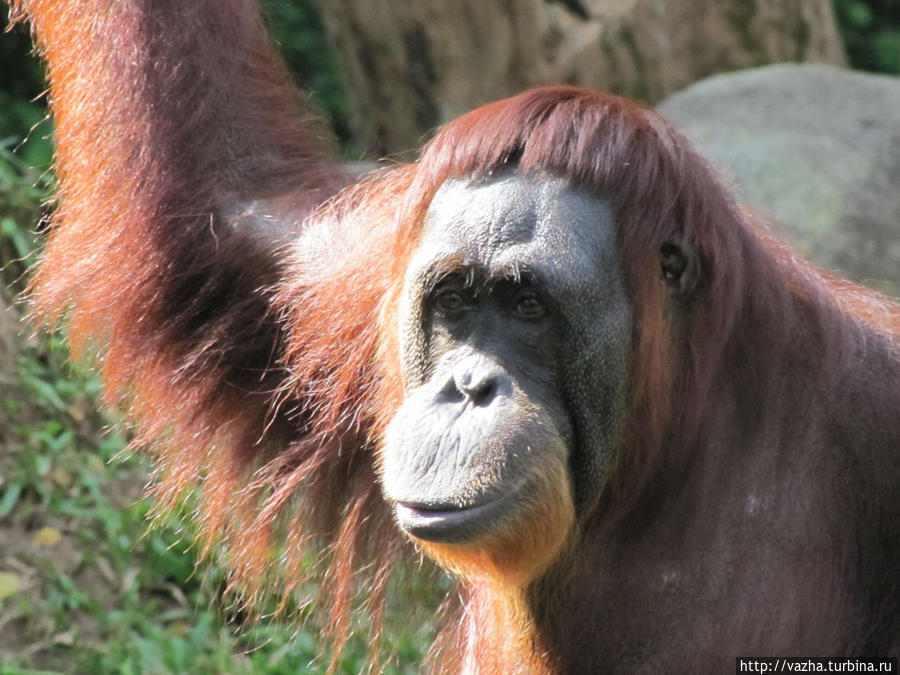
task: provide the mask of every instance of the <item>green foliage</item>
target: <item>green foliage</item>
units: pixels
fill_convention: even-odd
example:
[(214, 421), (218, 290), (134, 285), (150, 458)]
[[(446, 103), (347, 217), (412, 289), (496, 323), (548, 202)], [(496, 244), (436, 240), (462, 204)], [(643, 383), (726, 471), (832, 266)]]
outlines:
[(895, 0), (833, 0), (838, 22), (847, 50), (851, 67), (859, 69), (900, 75), (900, 4)]
[(7, 3), (0, 0), (0, 29), (4, 34), (0, 42), (0, 90), (19, 100), (30, 100), (39, 95), (43, 87), (43, 70), (39, 61), (31, 52), (31, 41), (27, 27), (20, 24), (10, 31), (8, 26)]
[(27, 267), (33, 256), (36, 244), (34, 230), (40, 219), (42, 201), (48, 195), (52, 180), (49, 173), (43, 172), (22, 160), (18, 155), (12, 152), (11, 141), (0, 141), (0, 291), (10, 287), (21, 291)]
[(48, 167), (52, 159), (52, 145), (49, 138), (50, 127), (46, 112), (41, 105), (21, 100), (0, 89), (0, 148), (14, 150), (17, 157), (26, 164), (33, 167)]
[(314, 103), (332, 123), (334, 130), (346, 151), (350, 152), (348, 146), (352, 140), (349, 124), (349, 107), (335, 53), (329, 42), (319, 14), (317, 0), (263, 0), (271, 31), (287, 63), (296, 76), (301, 89), (308, 93)]
[[(0, 1), (0, 149), (16, 149), (17, 156), (28, 165), (46, 167), (50, 164), (52, 150), (48, 137), (50, 124), (40, 124), (46, 117), (44, 106), (34, 102), (43, 89), (43, 72), (40, 62), (31, 52), (30, 37), (25, 26), (19, 26), (5, 35), (1, 32), (7, 28), (5, 5)], [(4, 188), (0, 183), (0, 195)]]

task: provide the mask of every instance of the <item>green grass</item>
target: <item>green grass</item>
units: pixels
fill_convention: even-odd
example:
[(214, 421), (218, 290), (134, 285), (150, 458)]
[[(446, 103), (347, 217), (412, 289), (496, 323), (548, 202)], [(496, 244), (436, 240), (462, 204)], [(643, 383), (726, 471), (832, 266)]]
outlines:
[[(127, 441), (97, 410), (100, 386), (96, 378), (71, 366), (63, 340), (56, 336), (40, 335), (19, 340), (14, 358), (0, 367), (0, 675), (27, 673), (146, 674), (189, 673), (323, 673), (330, 658), (330, 646), (316, 631), (316, 615), (297, 625), (270, 620), (248, 623), (224, 595), (225, 573), (213, 563), (198, 561), (189, 517), (173, 513), (148, 529), (149, 503), (141, 497), (150, 471), (143, 458), (122, 453)], [(4, 263), (2, 285), (20, 290), (36, 240), (31, 231), (50, 188), (50, 180), (27, 168), (0, 146), (0, 263)], [(386, 614), (384, 653), (393, 656), (386, 673), (415, 673), (433, 636), (432, 609), (441, 590), (413, 573), (411, 585), (394, 594)], [(358, 619), (359, 630), (342, 653), (337, 672), (355, 674), (364, 670), (369, 644), (364, 618)], [(410, 624), (411, 606), (424, 608)]]

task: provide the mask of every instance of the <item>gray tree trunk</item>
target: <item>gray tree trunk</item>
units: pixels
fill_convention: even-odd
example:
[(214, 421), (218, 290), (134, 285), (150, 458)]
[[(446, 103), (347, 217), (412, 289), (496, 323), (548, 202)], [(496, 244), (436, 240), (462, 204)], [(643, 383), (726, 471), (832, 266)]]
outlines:
[(714, 73), (784, 61), (801, 61), (844, 64), (845, 58), (829, 0), (321, 0), (322, 16), (341, 58), (354, 111), (351, 123), (368, 154), (402, 153), (417, 148), (431, 129), (481, 104), (538, 84), (569, 83), (594, 86), (653, 103), (694, 81)]

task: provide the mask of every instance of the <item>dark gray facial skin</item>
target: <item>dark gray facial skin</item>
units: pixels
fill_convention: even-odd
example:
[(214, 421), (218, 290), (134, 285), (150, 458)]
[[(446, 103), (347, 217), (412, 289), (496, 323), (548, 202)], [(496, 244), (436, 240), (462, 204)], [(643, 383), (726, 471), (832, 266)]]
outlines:
[[(450, 180), (439, 189), (427, 212), (421, 241), (407, 271), (401, 309), (401, 342), (406, 399), (388, 429), (380, 463), (384, 493), (395, 508), (399, 526), (416, 538), (434, 542), (468, 542), (502, 528), (509, 530), (527, 507), (547, 498), (547, 490), (565, 490), (578, 502), (595, 495), (580, 494), (580, 483), (597, 485), (616, 450), (623, 412), (627, 356), (631, 327), (631, 311), (619, 271), (613, 215), (607, 204), (553, 176), (510, 174), (482, 182)], [(564, 476), (568, 486), (548, 485), (551, 475)]]

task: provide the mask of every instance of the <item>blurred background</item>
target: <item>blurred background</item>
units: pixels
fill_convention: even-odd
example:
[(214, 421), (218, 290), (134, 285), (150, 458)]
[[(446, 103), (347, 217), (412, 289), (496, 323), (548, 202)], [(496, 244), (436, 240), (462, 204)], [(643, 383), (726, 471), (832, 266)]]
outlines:
[[(408, 160), (435, 127), (478, 105), (544, 82), (593, 85), (644, 101), (673, 120), (716, 165), (750, 209), (818, 263), (896, 297), (900, 295), (900, 15), (897, 0), (342, 0), (266, 0), (263, 4), (272, 32), (299, 84), (331, 122), (347, 161)], [(140, 497), (150, 473), (142, 458), (123, 452), (128, 440), (99, 409), (100, 388), (97, 380), (72, 366), (60, 336), (31, 335), (21, 322), (21, 294), (40, 242), (39, 223), (52, 206), (51, 127), (41, 95), (45, 86), (40, 63), (32, 54), (26, 25), (0, 35), (0, 673), (323, 673), (330, 659), (330, 646), (320, 640), (316, 612), (304, 608), (300, 626), (266, 619), (252, 622), (224, 596), (225, 578), (214, 562), (198, 562), (187, 513), (167, 516), (147, 531), (148, 503)], [(383, 653), (388, 673), (414, 673), (434, 635), (434, 608), (448, 581), (432, 571), (405, 576), (387, 609)], [(358, 633), (340, 656), (339, 673), (359, 673), (364, 667), (369, 641), (362, 615)], [(3, 26), (7, 7), (0, 1)]]

